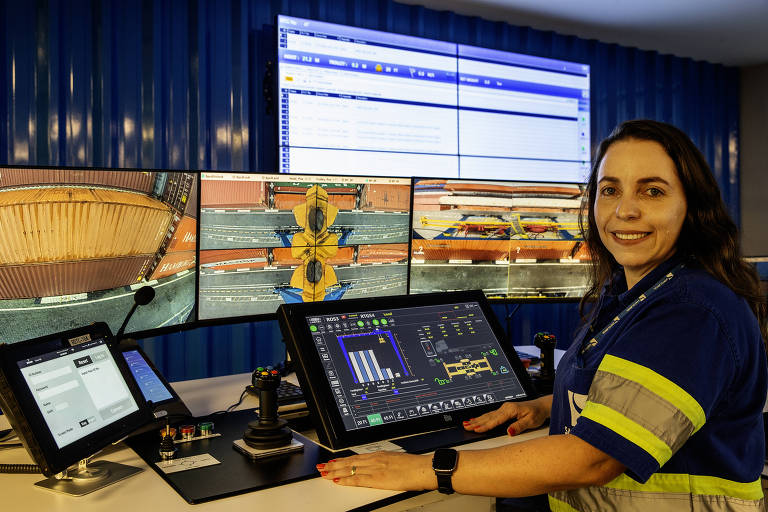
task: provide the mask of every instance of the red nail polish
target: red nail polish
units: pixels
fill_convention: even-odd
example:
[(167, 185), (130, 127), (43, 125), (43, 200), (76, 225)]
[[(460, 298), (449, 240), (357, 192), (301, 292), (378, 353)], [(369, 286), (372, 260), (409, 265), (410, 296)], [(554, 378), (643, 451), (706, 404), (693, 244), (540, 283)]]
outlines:
[(513, 427), (509, 427), (507, 430), (508, 435), (513, 436), (514, 436), (518, 433), (516, 431)]
[(322, 476), (324, 477), (328, 475), (328, 472), (326, 471), (322, 471), (321, 473), (321, 477)]
[(324, 469), (325, 465), (326, 464), (319, 463), (321, 464), (317, 464), (316, 467), (318, 469)]
[(330, 463), (336, 462), (336, 459), (332, 459), (334, 460), (327, 461)]
[(334, 483), (338, 483), (340, 479), (341, 478), (334, 478), (333, 481)]

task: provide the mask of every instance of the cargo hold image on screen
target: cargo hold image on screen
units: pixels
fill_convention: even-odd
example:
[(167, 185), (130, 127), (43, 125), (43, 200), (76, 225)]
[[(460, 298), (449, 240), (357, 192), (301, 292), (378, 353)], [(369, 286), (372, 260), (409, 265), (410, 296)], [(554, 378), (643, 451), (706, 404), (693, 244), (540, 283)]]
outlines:
[(151, 304), (137, 311), (128, 327), (128, 333), (187, 323), (194, 309), (195, 267), (197, 216), (197, 176), (193, 173), (87, 169), (56, 169), (0, 168), (0, 341), (13, 342), (98, 321), (106, 321), (115, 333), (133, 303), (134, 290), (146, 284), (154, 285), (157, 295)]
[(274, 313), (280, 303), (321, 301), (366, 296), (403, 294), (407, 292), (407, 269), (409, 229), (410, 179), (395, 178), (217, 173), (203, 173), (201, 180), (201, 224), (199, 312), (200, 319)]
[(533, 298), (580, 297), (586, 291), (586, 265), (579, 264), (589, 258), (579, 231), (578, 214), (583, 193), (583, 184), (453, 180), (414, 179), (413, 234), (411, 257), (411, 293), (421, 293), (467, 289), (469, 283), (483, 290), (489, 298)]

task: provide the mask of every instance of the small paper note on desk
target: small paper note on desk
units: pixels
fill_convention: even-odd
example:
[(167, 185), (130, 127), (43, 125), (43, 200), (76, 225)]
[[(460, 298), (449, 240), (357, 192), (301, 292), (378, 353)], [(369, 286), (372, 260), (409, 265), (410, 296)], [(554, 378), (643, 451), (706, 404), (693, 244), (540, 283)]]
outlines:
[(379, 451), (391, 451), (404, 452), (405, 450), (401, 447), (391, 442), (387, 441), (380, 441), (362, 445), (355, 446), (350, 448), (350, 450), (358, 454), (372, 453)]
[(207, 466), (220, 464), (219, 461), (209, 454), (203, 454), (192, 456), (175, 459), (165, 460), (155, 463), (163, 472), (167, 474), (199, 468)]

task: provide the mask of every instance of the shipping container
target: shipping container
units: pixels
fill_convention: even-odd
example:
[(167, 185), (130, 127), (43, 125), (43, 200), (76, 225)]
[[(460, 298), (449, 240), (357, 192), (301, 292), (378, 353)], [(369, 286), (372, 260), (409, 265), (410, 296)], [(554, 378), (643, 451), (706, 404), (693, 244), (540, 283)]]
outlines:
[(191, 188), (189, 193), (189, 197), (187, 201), (186, 208), (183, 215), (197, 219), (199, 214), (198, 210), (199, 210), (198, 192), (199, 188), (199, 175), (194, 175)]
[(360, 245), (358, 249), (357, 263), (392, 262), (402, 262), (407, 260), (408, 244), (402, 243), (400, 244), (382, 244)]
[(581, 196), (581, 189), (577, 186), (558, 185), (534, 184), (523, 185), (519, 184), (515, 185), (507, 184), (468, 182), (450, 182), (445, 185), (445, 191), (460, 192), (466, 194), (474, 194), (486, 196), (520, 196), (574, 198)]
[(404, 185), (380, 184), (370, 184), (363, 187), (360, 209), (365, 210), (388, 211), (408, 211), (410, 207), (410, 186)]
[(119, 188), (148, 194), (153, 191), (156, 172), (142, 171), (83, 169), (37, 169), (33, 168), (25, 169), (0, 167), (0, 189), (11, 187), (33, 186), (40, 185), (88, 185)]
[(135, 256), (35, 264), (11, 265), (0, 265), (0, 300), (9, 299), (35, 298), (76, 294), (102, 290), (107, 290), (137, 283), (143, 279), (154, 259), (154, 254), (135, 255)]
[(274, 257), (273, 265), (282, 267), (289, 266), (294, 266), (302, 264), (302, 260), (296, 258), (291, 255), (291, 248), (273, 248), (273, 259)]
[(173, 275), (186, 270), (195, 268), (195, 250), (190, 251), (181, 251), (167, 254), (163, 256), (151, 272), (150, 279), (152, 280), (159, 279)]
[[(296, 206), (303, 203), (306, 203), (306, 196), (301, 194), (279, 193), (275, 193), (275, 208), (281, 210), (291, 210)], [(351, 195), (341, 195), (331, 194), (329, 197), (329, 203), (341, 210), (352, 210), (355, 206), (355, 196)]]
[[(469, 261), (513, 261), (521, 259), (528, 260), (557, 260), (570, 258), (577, 242), (566, 240), (424, 240), (420, 239), (412, 241), (412, 255), (414, 259), (438, 261), (460, 260)], [(584, 259), (582, 254), (576, 259)]]
[(348, 265), (354, 262), (354, 248), (350, 247), (343, 247), (338, 250), (335, 256), (328, 259), (327, 263), (334, 266), (343, 265)]
[(216, 180), (205, 179), (201, 181), (200, 208), (250, 208), (255, 209), (266, 208), (267, 191), (268, 183), (260, 181), (236, 180)]
[(256, 249), (209, 250), (204, 250), (200, 251), (200, 266), (203, 267), (216, 270), (233, 270), (239, 268), (260, 268), (267, 265), (267, 257), (268, 251), (264, 248)]
[(180, 215), (184, 215), (196, 180), (196, 175), (191, 173), (173, 172), (167, 172), (165, 182), (162, 193), (162, 201), (167, 204), (172, 208)]
[(172, 214), (166, 205), (143, 194), (106, 189), (54, 187), (54, 188), (0, 190), (0, 264), (34, 263), (109, 258), (143, 254), (155, 254), (160, 246), (172, 220)]
[(165, 250), (166, 253), (182, 251), (194, 251), (196, 247), (197, 226), (197, 222), (195, 218), (183, 216), (171, 232), (171, 229), (166, 236), (171, 238)]

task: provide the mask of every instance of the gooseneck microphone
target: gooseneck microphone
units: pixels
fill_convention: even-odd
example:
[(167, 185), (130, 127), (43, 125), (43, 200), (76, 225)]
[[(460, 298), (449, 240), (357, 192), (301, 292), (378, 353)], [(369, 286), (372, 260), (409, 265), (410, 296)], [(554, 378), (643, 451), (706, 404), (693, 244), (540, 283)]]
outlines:
[(134, 293), (134, 303), (123, 322), (115, 337), (116, 342), (120, 340), (129, 321), (134, 312), (139, 305), (145, 305), (152, 301), (155, 295), (155, 291), (153, 287), (148, 285), (140, 288)]

